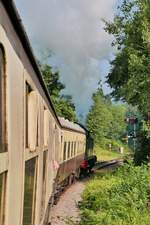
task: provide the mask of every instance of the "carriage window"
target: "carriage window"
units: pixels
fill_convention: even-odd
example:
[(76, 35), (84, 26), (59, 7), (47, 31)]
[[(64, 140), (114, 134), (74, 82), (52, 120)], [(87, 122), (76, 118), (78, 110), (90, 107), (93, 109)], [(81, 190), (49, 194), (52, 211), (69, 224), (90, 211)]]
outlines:
[(49, 130), (49, 112), (45, 107), (44, 109), (44, 146), (48, 146), (48, 140), (50, 135), (49, 132), (50, 128)]
[(24, 199), (24, 203), (23, 220), (23, 225), (34, 225), (35, 215), (35, 211), (36, 195), (37, 177), (37, 158), (35, 158), (28, 160), (25, 164), (25, 174)]
[(66, 156), (67, 144), (68, 143), (64, 142), (64, 149), (63, 156), (63, 160), (66, 160)]
[(71, 150), (71, 157), (73, 157), (74, 147), (74, 145), (72, 141)]
[(3, 51), (1, 47), (0, 50), (0, 153), (7, 151), (7, 147), (6, 134), (6, 101), (5, 103), (6, 97), (6, 91), (5, 84), (6, 86), (5, 81), (6, 83), (5, 76), (5, 61)]
[(41, 219), (42, 219), (44, 212), (45, 208), (45, 204), (46, 190), (46, 183), (47, 169), (47, 151), (44, 151), (43, 156), (43, 169), (42, 184), (42, 194), (41, 209)]
[(70, 156), (70, 142), (68, 142), (68, 153), (67, 157), (69, 160)]
[(85, 142), (83, 142), (83, 151), (85, 151)]
[(78, 140), (77, 145), (77, 152), (79, 155), (79, 149), (80, 145)]
[(78, 153), (80, 153), (80, 140), (78, 143)]
[(76, 155), (76, 142), (74, 142), (74, 155)]
[(29, 84), (26, 82), (26, 147), (30, 147), (27, 145), (29, 145), (28, 141), (29, 143), (28, 138), (28, 128), (29, 130), (28, 125), (28, 100), (29, 94), (32, 90)]
[(6, 186), (6, 172), (1, 174), (0, 175), (0, 224), (2, 225), (4, 224), (5, 214), (5, 200)]
[(37, 121), (36, 134), (36, 147), (40, 146), (39, 145), (39, 120), (37, 116)]
[[(39, 131), (40, 127), (39, 126), (39, 114), (38, 107), (34, 110), (36, 110), (36, 116), (34, 117), (36, 117), (35, 121), (36, 125), (36, 132), (35, 130), (36, 134), (36, 146), (37, 148), (40, 144)], [(36, 101), (36, 106), (38, 104)], [(37, 99), (36, 98), (36, 100), (37, 100)]]
[(80, 152), (84, 151), (83, 150), (83, 142), (81, 140), (81, 145)]

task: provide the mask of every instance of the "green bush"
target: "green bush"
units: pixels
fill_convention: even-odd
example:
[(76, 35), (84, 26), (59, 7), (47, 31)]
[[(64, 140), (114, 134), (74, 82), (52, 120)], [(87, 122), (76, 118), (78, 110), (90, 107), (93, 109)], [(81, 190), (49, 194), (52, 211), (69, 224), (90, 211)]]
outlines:
[(89, 182), (83, 194), (82, 199), (83, 199), (80, 205), (81, 213), (81, 220), (80, 225), (150, 225), (150, 165), (144, 165), (140, 167), (136, 167), (130, 164), (126, 164), (126, 165), (122, 167), (116, 172), (102, 177), (100, 176), (95, 177), (92, 181)]

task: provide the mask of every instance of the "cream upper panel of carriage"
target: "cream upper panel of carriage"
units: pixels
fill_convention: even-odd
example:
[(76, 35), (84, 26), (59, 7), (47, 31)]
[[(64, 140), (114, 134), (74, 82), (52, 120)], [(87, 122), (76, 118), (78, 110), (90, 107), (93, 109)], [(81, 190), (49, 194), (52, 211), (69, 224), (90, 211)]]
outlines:
[(82, 133), (76, 131), (70, 130), (66, 130), (68, 129), (63, 128), (63, 134), (62, 151), (62, 157), (63, 161), (69, 160), (71, 158), (81, 154), (85, 153), (85, 147), (86, 139), (86, 135)]
[[(35, 151), (36, 147), (44, 145), (44, 146), (48, 146), (49, 135), (50, 131), (53, 127), (53, 124), (57, 124), (60, 130), (59, 124), (50, 105), (49, 101), (46, 97), (39, 82), (33, 69), (26, 55), (24, 54), (25, 59), (23, 62), (21, 59), (13, 44), (10, 42), (10, 38), (7, 37), (8, 33), (4, 26), (0, 25), (0, 43), (4, 46), (6, 59), (6, 75), (8, 78), (8, 93), (9, 91), (8, 111), (10, 108), (11, 112), (9, 115), (13, 116), (13, 120), (10, 117), (10, 122), (16, 121), (14, 119), (15, 114), (18, 119), (20, 126), (20, 130), (23, 125), (23, 118), (19, 117), (23, 115), (23, 108), (26, 108), (25, 112), (29, 115), (25, 115), (25, 121), (25, 125), (28, 125), (25, 129), (25, 138), (26, 148), (28, 148), (32, 151)], [(18, 104), (16, 104), (19, 97), (21, 98), (20, 101), (22, 105)], [(16, 109), (20, 105), (20, 108), (17, 112)], [(15, 128), (14, 123), (11, 127)], [(23, 103), (24, 101), (26, 105), (24, 107)], [(53, 117), (53, 123), (50, 117)], [(19, 51), (23, 52), (23, 48)], [(17, 139), (13, 137), (13, 141)], [(19, 42), (16, 38), (16, 42), (19, 43)], [(23, 96), (26, 99), (23, 101)], [(17, 128), (13, 130), (18, 130)], [(20, 134), (23, 132), (19, 132)], [(7, 28), (7, 22), (6, 25)]]
[(72, 141), (70, 140), (74, 141), (72, 140), (77, 141), (84, 141), (86, 138), (85, 134), (77, 132), (77, 131), (70, 130), (68, 129), (62, 128), (63, 134), (63, 138), (64, 140), (68, 140)]
[(59, 120), (61, 124), (63, 133), (63, 140), (66, 141), (74, 141), (79, 142), (77, 141), (84, 142), (85, 142), (86, 137), (85, 130), (79, 126), (79, 125), (69, 121), (63, 118), (60, 118), (59, 116)]
[(76, 141), (85, 142), (86, 136), (85, 130), (82, 128), (77, 124), (69, 121), (63, 118), (59, 117), (59, 120), (61, 124), (63, 132), (63, 134), (64, 138), (63, 136), (64, 141)]
[(39, 148), (44, 146), (44, 149), (48, 149), (50, 143), (54, 142), (54, 137), (56, 141), (56, 145), (58, 141), (59, 143), (60, 141), (60, 134), (59, 136), (60, 131), (60, 127), (53, 115), (51, 111), (46, 103), (39, 94), (37, 89), (33, 84), (32, 85), (33, 81), (32, 82), (25, 78), (26, 82), (25, 86), (26, 94), (26, 119), (25, 117), (26, 123), (26, 146), (30, 151), (34, 151)]
[(79, 127), (79, 125), (68, 120), (62, 117), (59, 117), (59, 120), (63, 128), (64, 128), (75, 131), (85, 134), (85, 130), (83, 128), (82, 129), (80, 125)]
[(62, 161), (66, 161), (71, 159), (72, 158), (85, 153), (85, 148), (86, 138), (85, 134), (70, 130), (63, 129), (63, 134), (62, 151)]

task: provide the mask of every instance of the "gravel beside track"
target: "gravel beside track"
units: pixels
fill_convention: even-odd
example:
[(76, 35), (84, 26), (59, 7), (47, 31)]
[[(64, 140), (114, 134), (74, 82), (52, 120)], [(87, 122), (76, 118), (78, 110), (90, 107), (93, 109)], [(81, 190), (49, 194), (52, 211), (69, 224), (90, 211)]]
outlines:
[(52, 225), (68, 225), (70, 220), (75, 221), (79, 221), (80, 217), (79, 210), (77, 206), (79, 201), (81, 200), (81, 194), (83, 191), (85, 187), (85, 183), (81, 181), (82, 182), (78, 181), (70, 187), (64, 192), (60, 198), (59, 202), (52, 208), (52, 214), (51, 212), (52, 218)]

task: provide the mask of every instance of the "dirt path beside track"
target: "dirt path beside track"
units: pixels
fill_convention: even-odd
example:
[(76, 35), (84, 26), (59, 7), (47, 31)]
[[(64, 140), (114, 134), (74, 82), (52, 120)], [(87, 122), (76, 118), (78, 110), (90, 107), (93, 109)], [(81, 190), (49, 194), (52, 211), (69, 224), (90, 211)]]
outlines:
[(77, 182), (66, 190), (62, 195), (60, 198), (59, 202), (53, 207), (51, 215), (52, 215), (52, 225), (67, 225), (69, 224), (69, 220), (78, 221), (79, 221), (80, 217), (80, 215), (78, 207), (78, 203), (81, 199), (81, 194), (83, 191), (85, 187), (85, 183), (81, 181), (81, 182), (79, 181)]

